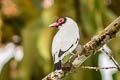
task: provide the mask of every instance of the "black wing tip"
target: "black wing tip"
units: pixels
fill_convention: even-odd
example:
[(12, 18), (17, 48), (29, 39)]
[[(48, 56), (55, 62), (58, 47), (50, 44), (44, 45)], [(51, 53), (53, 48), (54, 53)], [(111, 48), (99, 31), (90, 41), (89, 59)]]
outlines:
[(60, 61), (54, 64), (54, 71), (59, 70), (63, 69), (62, 68), (61, 66), (62, 64), (61, 59)]

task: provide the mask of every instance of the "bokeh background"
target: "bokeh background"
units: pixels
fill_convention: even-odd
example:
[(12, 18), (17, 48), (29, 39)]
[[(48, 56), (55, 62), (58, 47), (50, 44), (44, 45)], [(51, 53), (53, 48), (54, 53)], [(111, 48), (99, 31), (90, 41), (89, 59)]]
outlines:
[[(52, 71), (53, 71), (53, 63), (51, 55), (51, 45), (52, 39), (57, 30), (57, 29), (53, 28), (49, 28), (48, 25), (55, 21), (59, 18), (62, 17), (70, 17), (76, 21), (78, 23), (80, 32), (80, 44), (84, 44), (90, 40), (91, 38), (99, 33), (110, 23), (117, 17), (120, 15), (120, 0), (0, 0), (0, 50), (4, 51), (0, 53), (1, 54), (5, 54), (9, 53), (9, 55), (0, 57), (1, 62), (3, 66), (0, 73), (0, 80), (40, 80), (45, 76)], [(99, 71), (91, 70), (89, 70), (79, 68), (72, 74), (61, 80), (120, 80), (120, 72), (116, 70), (117, 71), (111, 72), (111, 78), (109, 79), (103, 79), (103, 75), (105, 74)], [(113, 54), (116, 60), (120, 63), (120, 33), (118, 33), (117, 38), (111, 41), (108, 45), (113, 52)], [(99, 66), (98, 60), (100, 52), (99, 54), (94, 55), (85, 61), (83, 65), (92, 66)], [(10, 57), (9, 58), (10, 54), (16, 54), (14, 50), (15, 49), (18, 47), (23, 47), (21, 48), (20, 49), (20, 54), (16, 56), (21, 59), (17, 61), (16, 57), (12, 56)], [(2, 60), (2, 57), (6, 57), (4, 58)], [(13, 51), (9, 51), (13, 49)], [(7, 46), (7, 51), (6, 49)]]

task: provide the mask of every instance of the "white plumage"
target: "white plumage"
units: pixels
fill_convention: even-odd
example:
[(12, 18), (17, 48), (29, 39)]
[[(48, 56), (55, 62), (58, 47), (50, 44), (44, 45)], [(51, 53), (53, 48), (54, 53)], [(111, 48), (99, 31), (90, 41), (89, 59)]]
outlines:
[(55, 27), (57, 27), (59, 30), (56, 34), (53, 39), (52, 46), (52, 55), (54, 62), (54, 70), (60, 70), (61, 68), (62, 60), (66, 55), (70, 53), (77, 47), (79, 40), (79, 30), (77, 25), (76, 22), (71, 19), (71, 18), (66, 17), (64, 18), (57, 19), (59, 20), (55, 23), (50, 25), (50, 26)]

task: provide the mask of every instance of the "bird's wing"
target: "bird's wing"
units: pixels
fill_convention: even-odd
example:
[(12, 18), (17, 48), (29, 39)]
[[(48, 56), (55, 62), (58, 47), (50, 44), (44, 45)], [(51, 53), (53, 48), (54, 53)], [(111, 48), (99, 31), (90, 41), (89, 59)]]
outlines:
[[(64, 52), (65, 52), (73, 46), (77, 39), (77, 33), (75, 32), (76, 33), (70, 32), (60, 32), (56, 34), (53, 40), (52, 47), (52, 53), (53, 59), (55, 54), (58, 55), (60, 50)], [(78, 36), (78, 38), (79, 38), (79, 37)]]

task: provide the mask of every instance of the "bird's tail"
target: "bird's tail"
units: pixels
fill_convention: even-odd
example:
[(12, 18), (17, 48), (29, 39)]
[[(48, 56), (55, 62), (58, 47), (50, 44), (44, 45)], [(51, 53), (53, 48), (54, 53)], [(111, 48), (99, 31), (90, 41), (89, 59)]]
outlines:
[(60, 59), (59, 62), (55, 63), (54, 64), (54, 71), (59, 70), (61, 70), (63, 68), (61, 67), (62, 63)]

